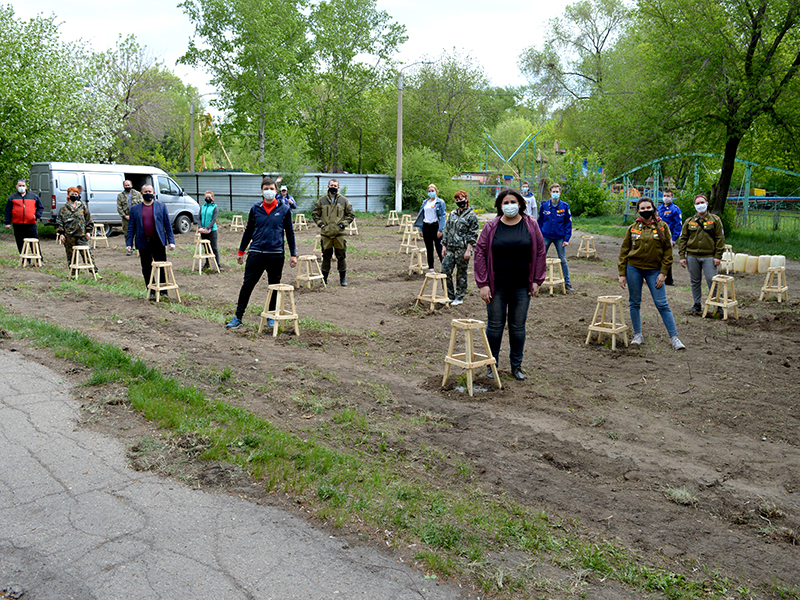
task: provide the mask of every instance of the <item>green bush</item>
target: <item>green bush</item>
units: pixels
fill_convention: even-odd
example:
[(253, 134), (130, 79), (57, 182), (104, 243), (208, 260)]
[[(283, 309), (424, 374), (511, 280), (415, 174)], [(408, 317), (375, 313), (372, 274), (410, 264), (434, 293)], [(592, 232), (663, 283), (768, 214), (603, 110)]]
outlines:
[(406, 211), (418, 211), (423, 201), (427, 196), (427, 188), (432, 182), (439, 191), (439, 195), (447, 204), (449, 210), (454, 204), (453, 197), (458, 188), (452, 177), (457, 170), (450, 165), (441, 161), (434, 152), (426, 148), (412, 148), (404, 151), (403, 162), (403, 206)]
[(601, 216), (608, 213), (608, 207), (606, 202), (612, 198), (610, 192), (592, 177), (585, 177), (569, 182), (569, 187), (562, 195), (562, 199), (570, 205), (570, 210), (574, 216), (585, 216), (590, 217)]

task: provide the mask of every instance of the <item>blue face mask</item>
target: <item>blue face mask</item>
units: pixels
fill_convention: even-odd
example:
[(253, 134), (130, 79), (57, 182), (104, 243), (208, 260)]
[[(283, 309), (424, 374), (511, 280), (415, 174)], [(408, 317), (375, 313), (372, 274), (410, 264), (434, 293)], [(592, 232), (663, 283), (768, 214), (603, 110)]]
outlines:
[(506, 204), (502, 205), (502, 210), (505, 216), (511, 218), (515, 217), (519, 211), (519, 205), (515, 203), (511, 204)]
[(428, 192), (428, 197), (430, 198), (434, 198), (436, 197), (436, 193), (435, 191), (432, 191)]
[(554, 200), (558, 201), (560, 197), (560, 193), (558, 192), (555, 192), (551, 193), (551, 198)]

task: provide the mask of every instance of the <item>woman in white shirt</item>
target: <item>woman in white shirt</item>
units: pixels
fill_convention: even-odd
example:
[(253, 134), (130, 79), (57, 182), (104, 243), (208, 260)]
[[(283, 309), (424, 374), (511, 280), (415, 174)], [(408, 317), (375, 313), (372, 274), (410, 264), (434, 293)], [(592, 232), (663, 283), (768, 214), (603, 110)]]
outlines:
[(430, 184), (427, 189), (428, 198), (423, 202), (414, 226), (421, 231), (427, 252), (429, 271), (434, 273), (434, 258), (433, 254), (434, 246), (441, 264), (442, 258), (442, 247), (441, 240), (446, 223), (447, 212), (445, 202), (438, 197), (438, 189), (434, 184)]

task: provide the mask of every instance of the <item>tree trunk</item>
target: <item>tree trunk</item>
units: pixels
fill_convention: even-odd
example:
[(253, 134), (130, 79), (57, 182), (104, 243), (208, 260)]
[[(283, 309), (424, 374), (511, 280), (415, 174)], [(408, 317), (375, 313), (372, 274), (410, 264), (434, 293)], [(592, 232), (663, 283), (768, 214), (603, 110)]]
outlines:
[(741, 135), (729, 133), (728, 139), (726, 143), (719, 180), (714, 197), (712, 201), (711, 211), (716, 214), (721, 215), (725, 206), (735, 165), (735, 160), (738, 148), (742, 138)]
[(258, 144), (259, 150), (259, 159), (262, 166), (265, 165), (266, 160), (265, 159), (265, 119), (263, 116), (259, 118)]

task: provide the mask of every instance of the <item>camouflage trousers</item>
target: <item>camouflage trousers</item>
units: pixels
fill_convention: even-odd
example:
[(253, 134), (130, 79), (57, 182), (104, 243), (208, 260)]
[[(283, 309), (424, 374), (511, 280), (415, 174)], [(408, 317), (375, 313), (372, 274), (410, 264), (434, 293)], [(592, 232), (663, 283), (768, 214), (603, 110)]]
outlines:
[[(76, 237), (65, 235), (64, 249), (66, 253), (68, 268), (71, 263), (73, 248), (81, 245), (90, 246), (90, 241), (86, 235)], [(91, 257), (92, 263), (96, 265), (91, 247), (90, 248), (89, 252)]]
[(324, 273), (329, 273), (331, 268), (331, 260), (335, 250), (338, 269), (340, 273), (346, 272), (346, 238), (342, 235), (331, 237), (321, 235), (320, 241), (321, 241), (322, 258), (321, 271)]
[[(463, 300), (467, 292), (468, 278), (467, 270), (468, 272), (469, 261), (464, 259), (464, 254), (467, 248), (461, 248), (452, 250), (448, 247), (447, 252), (442, 261), (441, 273), (446, 275), (446, 281), (449, 300)], [(457, 270), (455, 291), (454, 288), (452, 274), (454, 270)]]

